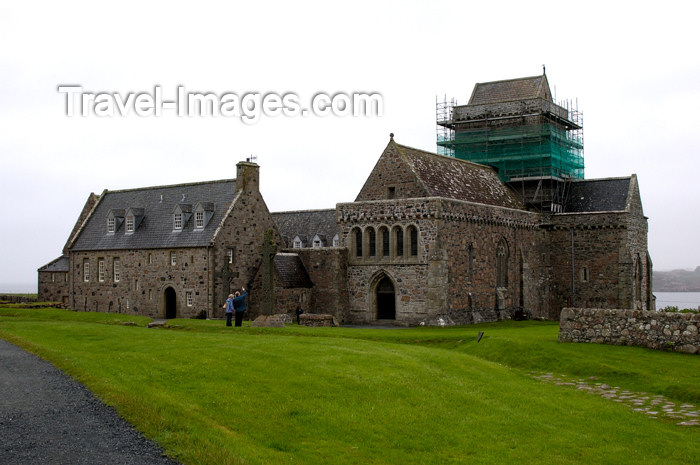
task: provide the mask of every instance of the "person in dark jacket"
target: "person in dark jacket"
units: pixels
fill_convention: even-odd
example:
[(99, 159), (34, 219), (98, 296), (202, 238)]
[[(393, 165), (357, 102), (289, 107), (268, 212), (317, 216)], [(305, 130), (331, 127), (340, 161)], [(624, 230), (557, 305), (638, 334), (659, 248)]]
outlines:
[(247, 295), (247, 291), (243, 287), (242, 289), (243, 293), (236, 291), (235, 296), (233, 299), (233, 308), (235, 312), (235, 326), (242, 326), (242, 321), (243, 313), (246, 309), (246, 304), (245, 299)]
[(226, 317), (226, 326), (231, 326), (232, 318), (234, 310), (234, 303), (233, 305), (234, 295), (232, 294), (231, 293), (228, 297), (224, 306)]
[(297, 306), (296, 310), (296, 314), (297, 324), (300, 324), (300, 317), (304, 312), (301, 306)]

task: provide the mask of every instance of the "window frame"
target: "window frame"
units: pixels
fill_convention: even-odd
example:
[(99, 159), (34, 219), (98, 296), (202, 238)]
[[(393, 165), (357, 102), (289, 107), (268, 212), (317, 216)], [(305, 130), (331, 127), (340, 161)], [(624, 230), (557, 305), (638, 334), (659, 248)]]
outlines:
[(115, 283), (117, 283), (121, 281), (121, 268), (120, 259), (116, 257), (113, 260), (113, 279)]

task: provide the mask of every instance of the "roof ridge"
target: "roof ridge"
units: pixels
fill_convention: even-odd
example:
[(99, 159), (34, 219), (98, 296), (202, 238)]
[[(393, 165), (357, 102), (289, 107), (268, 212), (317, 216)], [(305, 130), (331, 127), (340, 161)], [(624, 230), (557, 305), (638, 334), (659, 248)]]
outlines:
[(571, 182), (576, 183), (582, 182), (597, 181), (616, 180), (631, 179), (631, 178), (636, 175), (633, 174), (626, 176), (617, 176), (601, 178), (576, 179), (572, 179)]
[(318, 212), (335, 211), (336, 209), (334, 206), (333, 208), (315, 209), (297, 210), (283, 211), (271, 212), (272, 215), (276, 214), (295, 213), (304, 213), (308, 212), (309, 213)]
[(535, 75), (537, 76), (532, 76), (516, 78), (498, 80), (492, 81), (478, 82), (474, 85), (477, 86), (483, 84), (490, 84), (508, 82), (518, 81), (531, 80), (541, 78), (545, 75)]
[(224, 179), (208, 181), (204, 181), (185, 183), (181, 183), (169, 185), (163, 185), (142, 187), (122, 189), (112, 190), (106, 189), (102, 194), (111, 193), (119, 193), (139, 191), (143, 191), (160, 189), (182, 187), (188, 187), (201, 185), (221, 183), (228, 182), (235, 182), (237, 178), (232, 178), (230, 179)]

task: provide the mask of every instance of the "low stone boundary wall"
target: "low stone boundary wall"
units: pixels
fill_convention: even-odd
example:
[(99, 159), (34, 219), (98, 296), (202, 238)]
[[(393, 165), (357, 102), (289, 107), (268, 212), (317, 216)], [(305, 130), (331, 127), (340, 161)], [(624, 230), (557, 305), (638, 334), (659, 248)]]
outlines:
[(300, 314), (300, 325), (314, 327), (335, 327), (340, 326), (336, 319), (332, 315), (326, 314)]
[(20, 295), (8, 295), (2, 294), (4, 295), (0, 295), (0, 301), (4, 302), (15, 303), (30, 303), (37, 302), (37, 298)]
[(586, 342), (638, 346), (656, 349), (663, 349), (694, 354), (700, 353), (700, 337), (698, 329), (700, 325), (700, 314), (660, 312), (631, 310), (595, 309), (565, 308), (561, 314), (559, 336), (559, 342)]

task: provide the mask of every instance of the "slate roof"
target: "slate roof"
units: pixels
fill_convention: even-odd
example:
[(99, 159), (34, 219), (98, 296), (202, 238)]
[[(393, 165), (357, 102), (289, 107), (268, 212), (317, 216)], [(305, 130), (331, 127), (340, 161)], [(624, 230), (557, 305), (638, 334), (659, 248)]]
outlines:
[(61, 256), (40, 268), (38, 271), (43, 272), (69, 272), (69, 258), (66, 256)]
[(604, 212), (605, 211), (625, 211), (627, 206), (631, 177), (626, 177), (622, 178), (613, 178), (584, 180), (572, 181), (564, 209), (565, 213)]
[[(214, 238), (217, 229), (236, 196), (236, 183), (234, 179), (216, 181), (103, 192), (98, 203), (71, 246), (72, 251), (140, 249), (208, 246)], [(199, 202), (210, 203), (213, 207), (213, 214), (202, 230), (195, 230), (193, 214), (181, 231), (175, 231), (173, 227), (173, 209), (179, 204), (192, 207)], [(107, 233), (107, 218), (111, 210), (127, 212), (130, 208), (143, 209), (143, 218), (134, 232), (129, 234), (125, 232), (125, 222), (121, 223), (115, 233)]]
[(509, 188), (501, 182), (496, 172), (490, 167), (405, 146), (396, 144), (397, 149), (408, 163), (428, 191), (428, 196), (449, 198), (483, 204), (518, 209), (525, 209), (523, 205)]
[(482, 83), (477, 83), (474, 88), (468, 104), (473, 105), (487, 104), (498, 102), (536, 98), (542, 98), (552, 101), (551, 93), (546, 75), (544, 75)]
[(285, 288), (312, 288), (313, 284), (298, 254), (290, 253), (278, 253), (274, 259), (274, 263), (281, 279), (280, 285)]
[(275, 222), (282, 237), (285, 241), (287, 247), (293, 247), (293, 240), (297, 235), (304, 242), (303, 247), (311, 247), (311, 242), (316, 234), (320, 236), (323, 242), (322, 245), (326, 247), (332, 246), (333, 237), (337, 234), (336, 209), (324, 209), (322, 210), (308, 210), (281, 212), (272, 213), (272, 217)]

